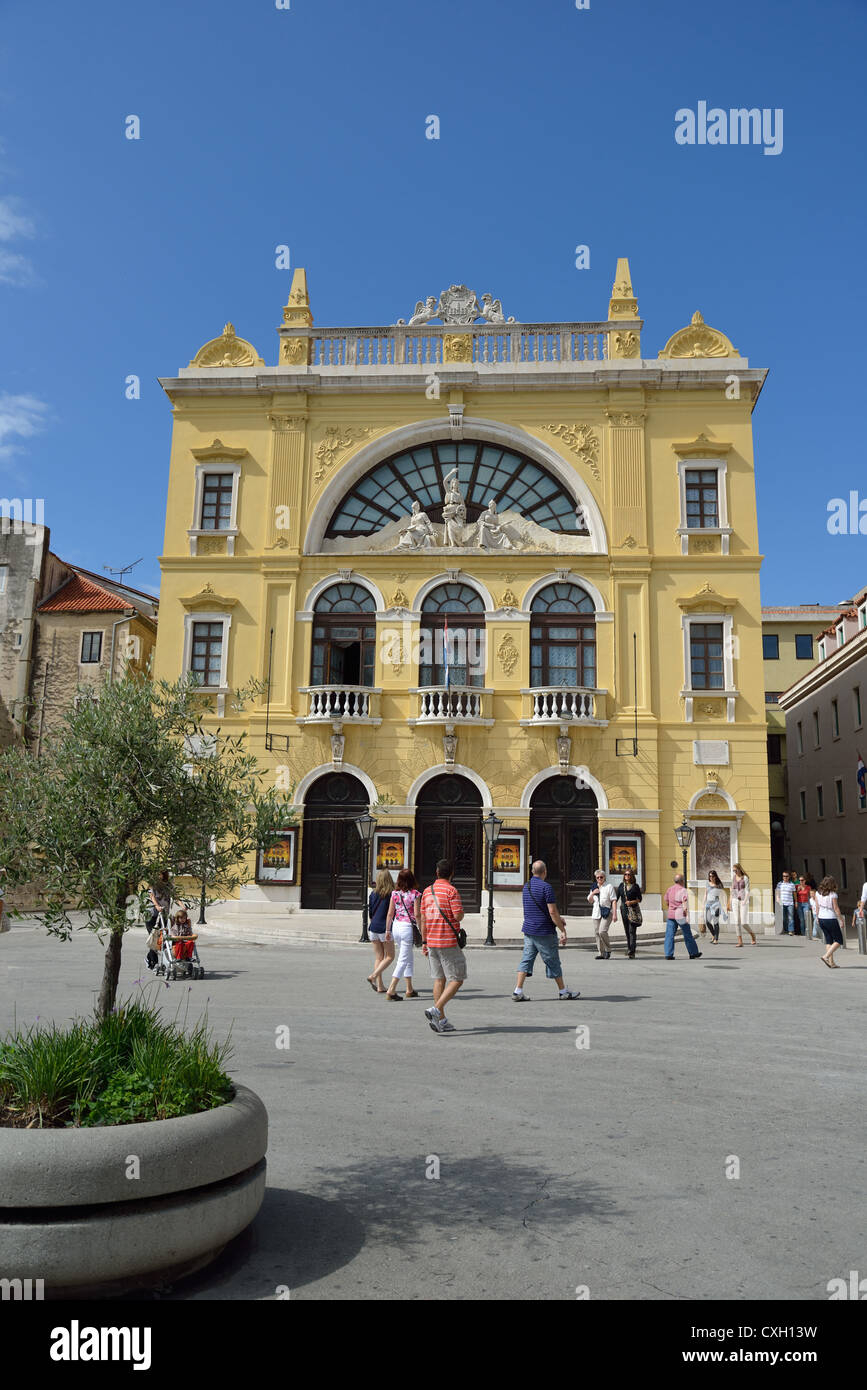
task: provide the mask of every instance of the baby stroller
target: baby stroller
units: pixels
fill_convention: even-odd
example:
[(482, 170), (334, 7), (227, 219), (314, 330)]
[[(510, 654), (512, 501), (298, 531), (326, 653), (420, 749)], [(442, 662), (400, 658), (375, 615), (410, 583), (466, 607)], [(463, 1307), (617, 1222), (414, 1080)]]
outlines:
[[(197, 946), (197, 939), (195, 935), (184, 936), (175, 934), (171, 923), (166, 923), (164, 914), (160, 913), (152, 935), (157, 936), (158, 944), (155, 948), (158, 952), (158, 959), (154, 973), (158, 976), (176, 980), (182, 978), (203, 979), (205, 974), (198, 955)], [(182, 958), (176, 958), (172, 947), (179, 942), (191, 950), (182, 952)]]

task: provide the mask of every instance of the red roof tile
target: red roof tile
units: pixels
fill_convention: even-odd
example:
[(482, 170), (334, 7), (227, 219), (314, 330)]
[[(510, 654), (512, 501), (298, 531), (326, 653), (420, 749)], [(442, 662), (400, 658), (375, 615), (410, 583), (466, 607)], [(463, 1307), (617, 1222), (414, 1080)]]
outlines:
[(131, 606), (126, 602), (100, 585), (75, 572), (70, 579), (50, 597), (38, 605), (38, 612), (77, 612), (81, 613), (113, 611), (124, 612)]

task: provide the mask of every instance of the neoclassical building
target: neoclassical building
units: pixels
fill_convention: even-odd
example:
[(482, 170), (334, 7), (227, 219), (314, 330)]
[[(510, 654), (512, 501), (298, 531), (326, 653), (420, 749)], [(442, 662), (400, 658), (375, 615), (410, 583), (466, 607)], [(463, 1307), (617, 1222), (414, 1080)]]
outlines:
[[(585, 914), (593, 870), (637, 864), (652, 915), (680, 853), (673, 832), (685, 816), (694, 830), (689, 873), (694, 881), (741, 860), (758, 890), (770, 887), (768, 792), (757, 527), (751, 418), (765, 375), (697, 313), (650, 356), (626, 259), (619, 261), (605, 321), (530, 323), (505, 317), (500, 301), (457, 285), (418, 303), (414, 314), (390, 327), (315, 329), (304, 270), (294, 274), (273, 366), (229, 325), (173, 377), (162, 381), (174, 416), (156, 667), (161, 678), (197, 670), (224, 732), (248, 731), (252, 748), (279, 784), (292, 787), (299, 825), (278, 865), (252, 864), (245, 898), (345, 916), (365, 894), (356, 816), (371, 807), (377, 818), (374, 864), (410, 865), (426, 879), (442, 854), (452, 858), (468, 909), (478, 911), (485, 885), (482, 820), (491, 809), (504, 822), (494, 878), (498, 911), (508, 915), (530, 859), (544, 857), (565, 915)], [(267, 683), (268, 696), (239, 716), (226, 696), (253, 676)]]

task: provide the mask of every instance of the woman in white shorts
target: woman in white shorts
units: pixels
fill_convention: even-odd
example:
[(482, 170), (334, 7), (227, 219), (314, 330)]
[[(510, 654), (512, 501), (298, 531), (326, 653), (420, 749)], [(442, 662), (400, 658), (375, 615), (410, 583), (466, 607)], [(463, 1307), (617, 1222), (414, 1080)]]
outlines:
[(745, 927), (751, 937), (753, 946), (757, 945), (756, 936), (749, 923), (750, 880), (742, 865), (736, 863), (733, 867), (729, 906), (729, 916), (731, 925), (735, 926), (737, 931), (737, 947), (743, 947), (742, 928)]
[(413, 964), (414, 926), (420, 930), (420, 895), (414, 875), (408, 870), (402, 870), (398, 876), (396, 889), (392, 892), (386, 926), (386, 942), (393, 938), (397, 949), (396, 965), (386, 995), (389, 1000), (400, 1002), (397, 985), (402, 977), (405, 981), (405, 998), (417, 998), (418, 994), (413, 987)]

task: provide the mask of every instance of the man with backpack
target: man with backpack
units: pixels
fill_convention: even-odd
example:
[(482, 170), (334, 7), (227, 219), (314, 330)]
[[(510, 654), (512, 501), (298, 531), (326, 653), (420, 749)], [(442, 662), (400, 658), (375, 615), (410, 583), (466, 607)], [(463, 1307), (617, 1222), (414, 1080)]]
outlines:
[(436, 867), (437, 877), (434, 883), (425, 889), (421, 901), (421, 916), (422, 952), (428, 956), (433, 982), (434, 1006), (424, 1011), (432, 1031), (439, 1033), (456, 1031), (453, 1026), (445, 1017), (445, 1006), (454, 997), (467, 977), (466, 957), (462, 948), (467, 936), (459, 925), (464, 915), (464, 911), (460, 895), (451, 882), (453, 869), (450, 860), (440, 860)]
[(547, 978), (555, 980), (561, 999), (576, 999), (580, 992), (571, 991), (565, 987), (556, 936), (559, 932), (559, 946), (566, 945), (565, 923), (556, 905), (554, 892), (547, 880), (547, 870), (544, 861), (538, 860), (531, 865), (531, 879), (523, 886), (523, 905), (525, 946), (519, 968), (513, 998), (515, 1002), (526, 1002), (528, 998), (522, 990), (526, 977), (531, 976), (536, 955), (540, 955), (545, 965)]

